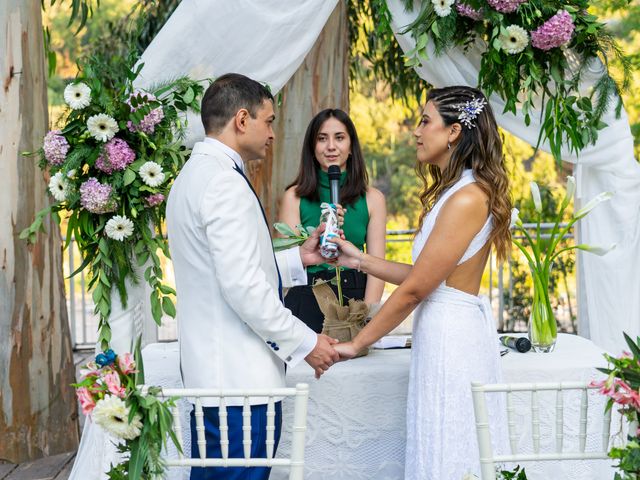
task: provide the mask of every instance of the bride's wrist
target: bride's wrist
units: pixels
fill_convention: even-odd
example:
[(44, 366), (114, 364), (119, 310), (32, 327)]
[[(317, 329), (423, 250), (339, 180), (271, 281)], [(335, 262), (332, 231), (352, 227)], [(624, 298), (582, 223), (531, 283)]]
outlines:
[(366, 273), (366, 265), (365, 263), (367, 254), (361, 251), (358, 256), (355, 262), (355, 268), (358, 272), (362, 272)]

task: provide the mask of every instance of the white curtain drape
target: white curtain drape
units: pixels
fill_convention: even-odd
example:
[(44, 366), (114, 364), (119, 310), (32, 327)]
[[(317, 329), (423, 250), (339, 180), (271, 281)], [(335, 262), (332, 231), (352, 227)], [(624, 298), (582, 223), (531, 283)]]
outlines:
[[(338, 0), (302, 0), (294, 2), (284, 2), (277, 0), (184, 0), (144, 54), (141, 86), (147, 86), (181, 75), (189, 75), (195, 78), (214, 77), (233, 70), (269, 84), (274, 92), (278, 91), (294, 73), (315, 41)], [(578, 158), (567, 153), (564, 158), (576, 164), (577, 191), (576, 201), (579, 206), (603, 190), (613, 191), (615, 195), (611, 201), (600, 206), (581, 222), (580, 242), (601, 245), (617, 242), (617, 249), (602, 257), (580, 253), (579, 261), (581, 268), (580, 333), (609, 351), (616, 352), (623, 348), (622, 330), (634, 336), (640, 333), (640, 258), (640, 168), (633, 155), (633, 141), (625, 111), (619, 119), (610, 111), (604, 120), (609, 126), (601, 131), (598, 143), (583, 150)], [(476, 85), (481, 54), (478, 49), (465, 53), (455, 49), (442, 56), (437, 56), (432, 52), (417, 71), (421, 77), (436, 86), (459, 84)], [(490, 99), (500, 126), (534, 145), (540, 128), (535, 115), (530, 126), (525, 126), (521, 115), (502, 114), (504, 102), (495, 95)], [(416, 17), (416, 13), (405, 12), (401, 0), (387, 0), (393, 16), (393, 27), (404, 51), (414, 46), (413, 38), (397, 33)], [(192, 117), (190, 142), (203, 136), (200, 122)], [(602, 66), (595, 61), (583, 84), (588, 89)]]

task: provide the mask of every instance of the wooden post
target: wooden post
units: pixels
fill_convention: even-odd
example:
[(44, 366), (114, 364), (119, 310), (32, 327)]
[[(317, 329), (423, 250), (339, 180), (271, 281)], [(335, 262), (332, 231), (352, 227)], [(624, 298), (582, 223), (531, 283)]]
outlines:
[(48, 204), (47, 185), (35, 159), (22, 157), (21, 152), (37, 150), (41, 145), (48, 123), (46, 81), (40, 0), (3, 0), (0, 4), (0, 311), (0, 459), (17, 463), (76, 449), (78, 440), (77, 405), (73, 389), (70, 385), (75, 379), (62, 272), (61, 236), (57, 225), (49, 220), (44, 221), (47, 234), (39, 234), (35, 245), (31, 246), (19, 238), (20, 231), (29, 226), (38, 211)]
[(329, 18), (312, 49), (294, 75), (281, 91), (281, 105), (276, 108), (276, 120), (274, 124), (275, 140), (273, 148), (265, 160), (251, 162), (248, 166), (249, 176), (262, 202), (270, 224), (276, 221), (278, 205), (286, 187), (294, 178), (298, 169), (304, 133), (312, 117), (324, 108), (340, 108), (348, 112), (349, 98), (348, 84), (349, 72), (349, 50), (348, 19), (346, 2), (340, 1)]

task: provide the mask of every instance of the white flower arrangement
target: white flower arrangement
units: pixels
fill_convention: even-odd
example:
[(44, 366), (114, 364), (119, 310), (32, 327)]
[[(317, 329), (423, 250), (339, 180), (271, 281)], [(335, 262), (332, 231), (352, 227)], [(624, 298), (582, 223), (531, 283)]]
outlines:
[(565, 210), (573, 198), (575, 190), (575, 178), (568, 175), (566, 193), (554, 220), (552, 231), (548, 239), (542, 237), (541, 232), (542, 201), (539, 188), (536, 182), (530, 182), (531, 193), (537, 215), (536, 227), (532, 234), (523, 224), (518, 215), (517, 209), (512, 210), (512, 224), (523, 233), (528, 248), (521, 242), (513, 238), (512, 242), (522, 253), (526, 259), (533, 278), (534, 292), (532, 311), (530, 322), (530, 339), (535, 350), (546, 352), (553, 349), (557, 335), (556, 321), (550, 303), (548, 290), (551, 269), (557, 257), (564, 252), (576, 249), (599, 255), (604, 255), (615, 248), (615, 244), (604, 246), (593, 246), (584, 244), (574, 245), (559, 248), (560, 243), (575, 223), (585, 216), (599, 204), (610, 199), (614, 195), (610, 192), (602, 192), (581, 209), (576, 212), (566, 225), (561, 225)]
[(164, 182), (165, 176), (161, 166), (157, 163), (153, 161), (148, 161), (141, 166), (139, 170), (139, 174), (143, 182), (147, 185), (151, 187), (158, 187)]
[(91, 99), (91, 90), (85, 83), (79, 82), (67, 85), (63, 94), (65, 102), (74, 110), (82, 109), (90, 105)]
[(125, 216), (115, 215), (109, 220), (107, 222), (105, 226), (105, 233), (110, 238), (117, 241), (122, 241), (132, 235), (134, 231), (134, 225), (132, 221)]
[(432, 0), (434, 10), (436, 14), (440, 17), (446, 17), (450, 15), (452, 11), (452, 7), (455, 2), (452, 0)]
[(510, 54), (516, 54), (521, 52), (526, 48), (529, 43), (529, 35), (527, 31), (518, 25), (511, 25), (505, 28), (505, 32), (500, 36), (500, 40), (503, 50)]
[(48, 187), (50, 192), (54, 198), (58, 201), (65, 201), (69, 190), (68, 185), (65, 179), (65, 175), (61, 172), (56, 172), (51, 178)]
[(99, 400), (96, 404), (91, 414), (95, 423), (114, 436), (126, 440), (132, 440), (136, 438), (140, 435), (142, 427), (142, 416), (137, 412), (129, 423), (130, 410), (123, 400), (115, 395), (105, 395), (103, 399)]
[(183, 77), (156, 86), (150, 92), (135, 90), (133, 85), (139, 71), (127, 62), (119, 62), (115, 72), (100, 56), (91, 56), (80, 62), (77, 80), (66, 86), (64, 96), (69, 107), (59, 127), (44, 136), (42, 148), (31, 154), (39, 156), (39, 167), (50, 176), (49, 191), (55, 201), (39, 212), (31, 225), (20, 233), (20, 238), (34, 243), (47, 215), (52, 214), (54, 219), (65, 222), (67, 233), (64, 248), (68, 248), (72, 235), (84, 261), (72, 275), (88, 268), (95, 313), (99, 316), (98, 341), (105, 350), (111, 338), (109, 321), (114, 293), (119, 293), (121, 306), (127, 308), (126, 280), (137, 281), (136, 265), (145, 266), (144, 279), (150, 287), (151, 314), (158, 325), (164, 315), (175, 316), (174, 290), (163, 283), (158, 248), (166, 252), (168, 247), (160, 229), (165, 216), (166, 199), (170, 186), (190, 153), (179, 141), (185, 131), (184, 113), (189, 109), (197, 112), (204, 87), (199, 82)]
[(112, 139), (119, 130), (118, 125), (114, 118), (108, 115), (102, 113), (100, 114), (94, 115), (88, 118), (87, 123), (87, 128), (90, 134), (98, 141), (106, 142)]

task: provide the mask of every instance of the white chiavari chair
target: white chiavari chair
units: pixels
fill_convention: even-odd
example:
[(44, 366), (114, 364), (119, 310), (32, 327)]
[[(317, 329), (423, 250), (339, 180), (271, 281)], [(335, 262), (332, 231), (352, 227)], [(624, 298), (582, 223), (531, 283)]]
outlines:
[[(488, 384), (472, 382), (472, 392), (480, 457), (481, 480), (496, 480), (496, 464), (517, 462), (564, 460), (589, 460), (608, 459), (608, 454), (611, 425), (611, 410), (603, 413), (601, 441), (599, 449), (586, 451), (587, 426), (589, 403), (588, 390), (597, 390), (586, 382), (534, 383)], [(503, 391), (506, 395), (506, 409), (508, 425), (509, 444), (512, 454), (494, 454), (492, 446), (487, 407), (486, 393)], [(514, 392), (530, 392), (530, 398), (533, 453), (518, 453), (518, 435), (516, 431), (516, 419), (514, 405)], [(555, 452), (541, 451), (540, 420), (540, 392), (555, 392)], [(569, 450), (565, 449), (564, 422), (565, 401), (564, 391), (580, 391), (579, 420), (577, 450)]]
[[(165, 458), (167, 467), (289, 467), (290, 471), (289, 480), (302, 480), (304, 473), (304, 453), (309, 389), (308, 384), (302, 383), (293, 388), (241, 390), (162, 388), (159, 396), (165, 398), (187, 398), (194, 406), (197, 438), (191, 439), (192, 443), (196, 443), (199, 454), (197, 458), (192, 458), (189, 451), (185, 451), (183, 440), (183, 428), (190, 429), (189, 425), (182, 425), (180, 408), (178, 402), (172, 410), (173, 420), (173, 430), (180, 444), (182, 453), (178, 452), (177, 458)], [(291, 456), (287, 458), (274, 458), (275, 442), (275, 398), (293, 397), (294, 405)], [(252, 438), (251, 433), (251, 419), (250, 400), (253, 396), (267, 398), (266, 458), (250, 458)], [(202, 398), (219, 398), (220, 442), (222, 458), (207, 458)], [(226, 399), (231, 397), (243, 398), (243, 443), (244, 458), (230, 458)]]

